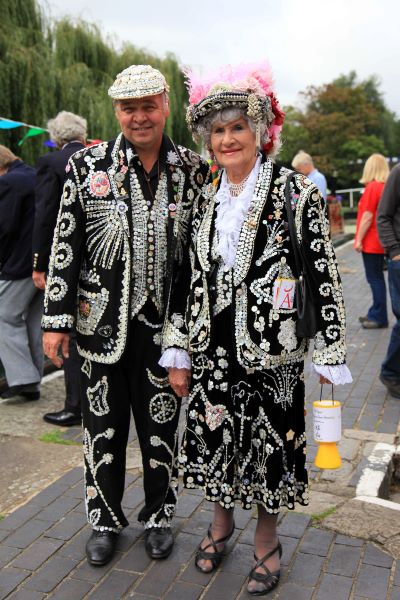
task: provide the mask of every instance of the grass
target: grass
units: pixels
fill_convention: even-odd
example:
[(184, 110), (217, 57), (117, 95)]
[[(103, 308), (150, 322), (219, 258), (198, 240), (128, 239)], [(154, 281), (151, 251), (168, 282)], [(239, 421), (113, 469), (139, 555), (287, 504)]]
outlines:
[(6, 518), (6, 515), (2, 513), (0, 513), (0, 521), (1, 521)]
[(51, 443), (65, 445), (80, 445), (82, 443), (71, 440), (65, 439), (62, 434), (58, 429), (53, 431), (47, 432), (43, 434), (39, 437), (39, 440), (46, 443)]
[(321, 523), (325, 518), (336, 512), (337, 508), (336, 506), (334, 507), (329, 508), (321, 513), (313, 514), (311, 515), (312, 525), (317, 525)]

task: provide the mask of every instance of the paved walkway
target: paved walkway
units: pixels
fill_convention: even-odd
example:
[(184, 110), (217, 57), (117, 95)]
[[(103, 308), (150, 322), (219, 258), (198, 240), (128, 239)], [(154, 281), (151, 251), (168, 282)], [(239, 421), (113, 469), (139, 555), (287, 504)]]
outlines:
[[(139, 469), (134, 468), (128, 472), (123, 506), (131, 524), (121, 535), (116, 555), (110, 564), (101, 568), (89, 567), (83, 550), (90, 531), (86, 524), (82, 494), (82, 469), (76, 466), (0, 522), (0, 599), (26, 600), (47, 599), (62, 600), (131, 598), (137, 600), (225, 600), (250, 598), (246, 591), (246, 576), (252, 564), (252, 543), (255, 521), (250, 511), (236, 510), (236, 543), (218, 571), (210, 575), (200, 574), (193, 566), (193, 555), (211, 519), (210, 506), (202, 500), (202, 494), (196, 491), (181, 491), (175, 524), (176, 542), (172, 555), (166, 561), (151, 561), (145, 553), (141, 528), (135, 520), (144, 499)], [(349, 246), (337, 250), (344, 284), (348, 319), (349, 364), (354, 378), (354, 384), (337, 389), (336, 396), (343, 404), (343, 425), (346, 435), (340, 445), (344, 469), (322, 472), (311, 466), (312, 494), (319, 503), (317, 512), (287, 512), (281, 516), (279, 532), (283, 548), (281, 584), (270, 598), (282, 600), (400, 600), (400, 554), (396, 550), (400, 537), (395, 524), (400, 521), (399, 511), (388, 530), (368, 536), (349, 521), (347, 526), (341, 526), (341, 512), (353, 501), (357, 480), (369, 445), (378, 440), (395, 441), (400, 421), (400, 402), (389, 396), (378, 380), (379, 367), (386, 350), (390, 330), (363, 331), (356, 318), (366, 312), (369, 300), (360, 259)], [(317, 385), (308, 384), (308, 402), (318, 397)], [(78, 428), (65, 431), (65, 437), (77, 439), (80, 434)], [(309, 434), (309, 457), (312, 462), (316, 449)], [(131, 432), (131, 448), (137, 448), (136, 434)]]

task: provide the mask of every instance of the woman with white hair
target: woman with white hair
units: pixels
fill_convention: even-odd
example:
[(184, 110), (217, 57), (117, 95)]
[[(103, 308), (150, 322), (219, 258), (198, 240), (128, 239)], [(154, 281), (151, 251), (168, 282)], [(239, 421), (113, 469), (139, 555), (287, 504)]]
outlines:
[[(188, 294), (184, 294), (184, 281), (176, 284), (164, 333), (164, 352), (160, 363), (168, 367), (171, 385), (179, 396), (189, 396), (190, 367), (192, 379), (181, 458), (186, 488), (203, 488), (206, 498), (214, 504), (214, 516), (206, 536), (197, 550), (195, 565), (204, 573), (219, 567), (228, 540), (234, 532), (233, 509), (237, 500), (248, 511), (257, 506), (258, 518), (255, 536), (254, 566), (249, 575), (248, 590), (251, 595), (265, 595), (277, 585), (280, 574), (281, 545), (277, 536), (277, 517), (282, 506), (294, 510), (295, 503), (308, 504), (308, 483), (305, 463), (304, 356), (309, 343), (296, 334), (297, 317), (295, 283), (298, 276), (285, 205), (285, 187), (289, 171), (276, 165), (272, 158), (279, 149), (283, 115), (273, 91), (269, 65), (262, 63), (225, 69), (201, 79), (189, 72), (190, 96), (188, 124), (196, 140), (202, 140), (220, 169), (218, 176), (207, 191), (208, 202), (202, 203), (194, 214), (190, 255), (191, 274)], [(314, 368), (324, 382), (338, 383), (352, 380), (345, 363), (344, 308), (340, 282), (321, 195), (313, 183), (297, 173), (290, 184), (291, 197), (298, 238), (309, 266), (313, 298), (316, 302), (317, 324), (313, 357)]]
[[(59, 149), (38, 158), (35, 192), (35, 218), (32, 243), (33, 251), (33, 267), (32, 278), (36, 287), (43, 290), (45, 286), (54, 231), (61, 200), (66, 168), (68, 161), (71, 156), (85, 147), (87, 122), (83, 117), (67, 111), (60, 111), (56, 117), (48, 121), (49, 136)], [(75, 335), (71, 334), (69, 346), (69, 358), (64, 361), (64, 371), (66, 391), (66, 396), (63, 408), (59, 411), (47, 413), (43, 416), (44, 420), (52, 424), (67, 427), (81, 424), (80, 360), (77, 352)]]

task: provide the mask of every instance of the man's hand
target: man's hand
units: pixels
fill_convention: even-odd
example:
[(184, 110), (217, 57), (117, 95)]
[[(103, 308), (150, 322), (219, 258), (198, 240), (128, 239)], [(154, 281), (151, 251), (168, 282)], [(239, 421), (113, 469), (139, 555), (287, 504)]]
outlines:
[(187, 397), (189, 394), (189, 388), (191, 376), (191, 371), (188, 369), (179, 369), (174, 367), (169, 369), (169, 381), (172, 388), (178, 397)]
[(33, 270), (32, 274), (32, 278), (34, 285), (39, 289), (45, 290), (46, 280), (46, 276), (45, 272), (42, 272)]
[(61, 346), (62, 357), (69, 358), (69, 334), (67, 333), (45, 332), (43, 335), (43, 349), (45, 354), (53, 363), (56, 367), (60, 368), (63, 363), (63, 359), (58, 356), (58, 351)]

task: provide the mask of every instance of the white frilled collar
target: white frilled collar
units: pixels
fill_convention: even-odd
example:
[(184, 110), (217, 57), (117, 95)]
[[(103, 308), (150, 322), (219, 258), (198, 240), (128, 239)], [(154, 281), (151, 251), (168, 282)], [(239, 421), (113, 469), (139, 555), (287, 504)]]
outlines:
[(218, 251), (226, 266), (230, 267), (234, 266), (241, 228), (246, 217), (252, 201), (254, 192), (261, 163), (261, 156), (259, 156), (253, 168), (242, 193), (236, 197), (230, 196), (229, 186), (225, 169), (222, 173), (220, 186), (218, 191), (215, 196), (217, 216), (215, 222), (215, 226), (218, 233)]

